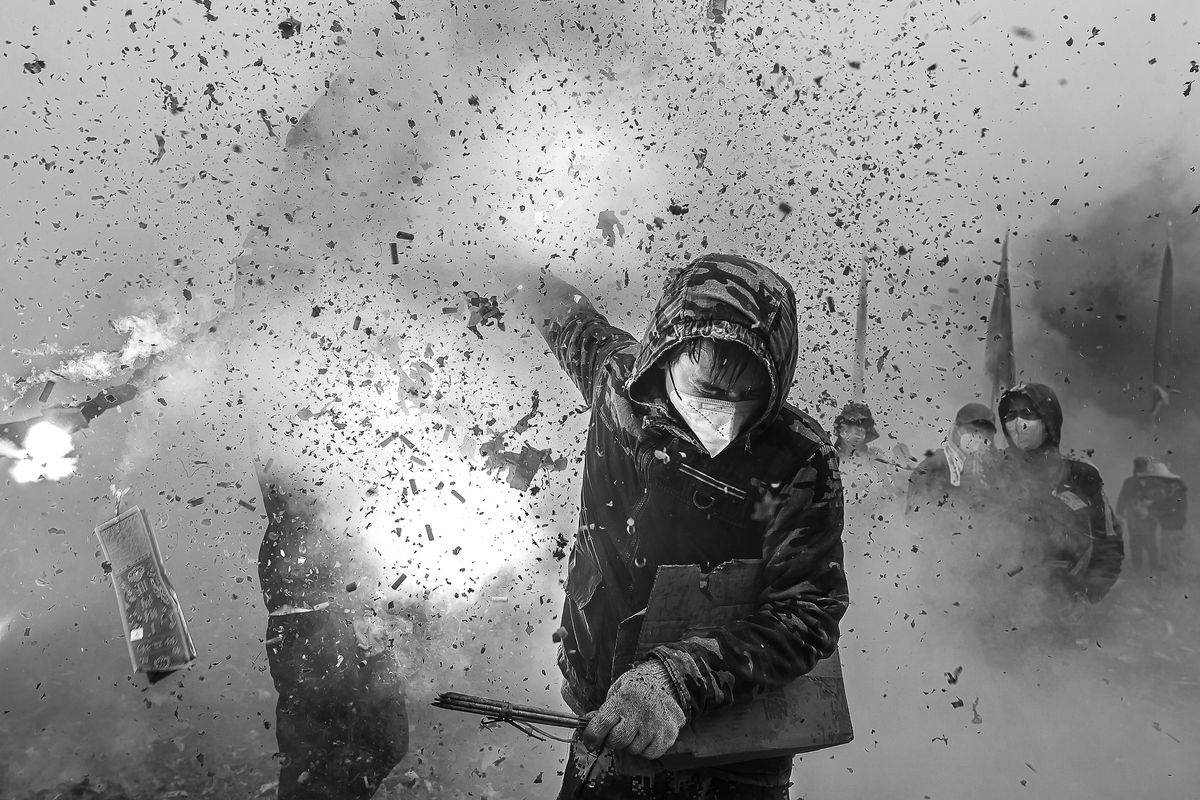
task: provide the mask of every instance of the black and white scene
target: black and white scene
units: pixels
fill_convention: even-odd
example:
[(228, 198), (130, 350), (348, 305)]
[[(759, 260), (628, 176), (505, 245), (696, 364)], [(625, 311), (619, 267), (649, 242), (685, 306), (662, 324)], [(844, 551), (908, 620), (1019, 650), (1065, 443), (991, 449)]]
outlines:
[(1200, 526), (1187, 498), (1200, 466), (1200, 7), (1191, 0), (508, 0), (8, 0), (0, 40), (0, 796), (4, 800), (1119, 800), (1200, 800)]

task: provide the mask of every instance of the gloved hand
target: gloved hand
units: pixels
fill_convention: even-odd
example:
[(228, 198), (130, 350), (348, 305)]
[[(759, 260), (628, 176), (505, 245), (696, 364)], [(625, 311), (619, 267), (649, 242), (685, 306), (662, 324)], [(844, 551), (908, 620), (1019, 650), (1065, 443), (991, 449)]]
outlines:
[(626, 750), (631, 754), (652, 760), (660, 758), (674, 743), (686, 718), (664, 666), (654, 658), (639, 664), (618, 678), (610, 688), (605, 701), (591, 719), (583, 734), (583, 743), (590, 749), (595, 750), (605, 746), (613, 750)]

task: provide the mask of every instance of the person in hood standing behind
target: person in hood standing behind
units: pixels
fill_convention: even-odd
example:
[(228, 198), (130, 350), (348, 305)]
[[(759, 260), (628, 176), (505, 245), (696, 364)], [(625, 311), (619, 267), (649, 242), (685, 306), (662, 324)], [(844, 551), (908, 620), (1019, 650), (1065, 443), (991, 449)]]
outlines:
[(908, 486), (908, 510), (909, 514), (938, 509), (944, 506), (960, 506), (965, 509), (985, 501), (998, 459), (998, 452), (994, 446), (996, 431), (995, 417), (988, 407), (980, 403), (968, 403), (958, 410), (944, 445), (921, 462), (910, 475)]
[[(1000, 454), (993, 446), (997, 434), (994, 413), (982, 403), (968, 403), (958, 410), (943, 445), (920, 462), (908, 477), (905, 518), (914, 556), (909, 574), (909, 587), (921, 591), (926, 610), (966, 612), (969, 619), (986, 621), (985, 628), (991, 625), (993, 598), (1013, 590), (1008, 582), (996, 594), (986, 590), (994, 575), (978, 574), (979, 564), (993, 561), (980, 555), (995, 556), (1016, 550), (986, 513), (993, 503), (995, 482)], [(971, 586), (971, 602), (981, 603), (984, 608), (964, 607), (963, 588)]]
[[(572, 743), (560, 798), (736, 800), (787, 799), (792, 757), (761, 758), (710, 769), (660, 772), (652, 776), (622, 775), (610, 753), (616, 750), (654, 760), (665, 754), (687, 721), (792, 681), (835, 652), (848, 600), (842, 549), (843, 500), (836, 453), (814, 419), (784, 403), (798, 359), (796, 300), (791, 286), (765, 266), (733, 255), (706, 255), (670, 275), (643, 341), (611, 325), (575, 288), (544, 272), (531, 311), (552, 352), (591, 406), (577, 537), (570, 555), (559, 652), (564, 698), (577, 713), (592, 713), (581, 740)], [(700, 563), (705, 570), (731, 559), (763, 559), (761, 606), (746, 618), (655, 650), (620, 676), (612, 674), (619, 622), (645, 607), (659, 565)]]
[(851, 401), (846, 403), (834, 422), (835, 439), (834, 446), (839, 458), (839, 466), (847, 504), (865, 506), (872, 514), (879, 502), (887, 498), (903, 494), (901, 472), (904, 468), (880, 449), (870, 444), (881, 436), (869, 407), (863, 402)]
[(876, 449), (869, 446), (871, 442), (880, 437), (871, 411), (865, 403), (850, 401), (843, 408), (835, 420), (835, 446), (841, 462), (856, 460), (868, 461), (880, 455)]
[(1014, 387), (1002, 394), (998, 408), (1008, 446), (1004, 453), (997, 489), (999, 504), (1018, 517), (1025, 533), (1022, 564), (1013, 565), (1013, 569), (1033, 569), (1035, 574), (1046, 574), (1049, 606), (1046, 612), (1068, 621), (1079, 614), (1083, 601), (1094, 603), (1102, 599), (1119, 577), (1123, 559), (1122, 536), (1104, 492), (1100, 474), (1092, 464), (1063, 456), (1059, 451), (1064, 417), (1056, 394), (1044, 384), (1031, 383)]

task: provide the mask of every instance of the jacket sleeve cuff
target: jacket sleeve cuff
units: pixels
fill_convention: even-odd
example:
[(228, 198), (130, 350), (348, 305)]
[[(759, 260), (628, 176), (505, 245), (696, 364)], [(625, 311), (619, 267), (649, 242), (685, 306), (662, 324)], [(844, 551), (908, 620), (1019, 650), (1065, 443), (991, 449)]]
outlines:
[(671, 654), (660, 647), (649, 652), (649, 658), (658, 662), (664, 669), (675, 696), (676, 701), (684, 713), (685, 718), (690, 721), (694, 715), (694, 704), (691, 699), (679, 670), (674, 662)]

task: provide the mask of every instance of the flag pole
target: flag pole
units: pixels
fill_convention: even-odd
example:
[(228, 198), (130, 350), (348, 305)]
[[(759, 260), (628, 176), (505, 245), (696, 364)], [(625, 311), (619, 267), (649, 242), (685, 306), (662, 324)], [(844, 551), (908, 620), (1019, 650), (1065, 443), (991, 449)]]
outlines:
[(1167, 392), (1172, 318), (1173, 292), (1173, 256), (1171, 242), (1171, 225), (1168, 220), (1167, 229), (1167, 240), (1162, 259), (1152, 369), (1152, 409), (1151, 413), (1152, 451), (1155, 457), (1159, 457), (1159, 425), (1163, 408), (1170, 400)]
[(856, 328), (855, 361), (852, 374), (854, 401), (865, 402), (865, 368), (867, 324), (867, 297), (868, 269), (869, 253), (875, 249), (873, 245), (868, 252), (863, 254), (861, 261)]

